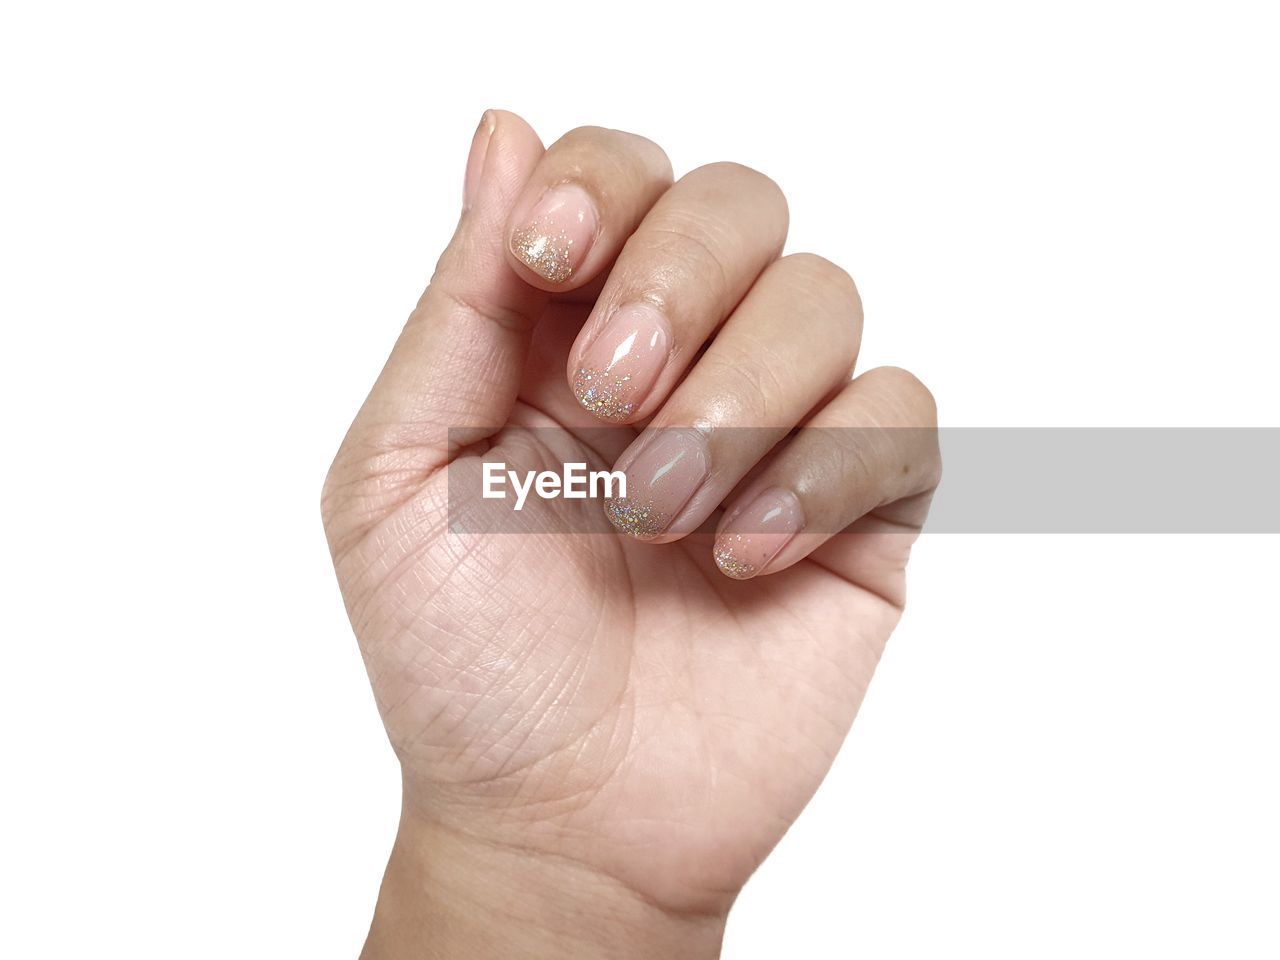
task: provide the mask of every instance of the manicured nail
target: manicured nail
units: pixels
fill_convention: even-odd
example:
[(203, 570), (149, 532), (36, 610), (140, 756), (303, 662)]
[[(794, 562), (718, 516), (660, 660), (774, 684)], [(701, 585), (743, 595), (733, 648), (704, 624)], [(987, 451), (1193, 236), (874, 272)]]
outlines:
[(762, 570), (804, 526), (803, 510), (794, 493), (786, 489), (774, 487), (762, 492), (732, 518), (717, 535), (713, 552), (715, 560), (721, 571), (731, 578), (742, 580), (749, 579)]
[(496, 125), (496, 119), (492, 111), (485, 111), (474, 135), (467, 163), (464, 182), (463, 210), (467, 210), (473, 205), (479, 187), (490, 140)]
[(554, 186), (546, 191), (531, 212), (529, 222), (513, 232), (510, 243), (513, 254), (530, 269), (549, 282), (562, 283), (569, 279), (585, 258), (595, 237), (597, 226), (594, 204), (586, 191), (579, 185), (570, 183)]
[(573, 382), (573, 393), (584, 408), (601, 419), (617, 422), (625, 421), (643, 401), (661, 373), (668, 359), (670, 339), (666, 319), (656, 307), (642, 303), (632, 303), (617, 309), (584, 352)]
[(652, 539), (663, 533), (705, 480), (709, 471), (709, 455), (705, 438), (694, 429), (663, 429), (645, 440), (637, 456), (626, 468), (626, 497), (606, 499), (605, 513), (617, 529), (641, 540)]

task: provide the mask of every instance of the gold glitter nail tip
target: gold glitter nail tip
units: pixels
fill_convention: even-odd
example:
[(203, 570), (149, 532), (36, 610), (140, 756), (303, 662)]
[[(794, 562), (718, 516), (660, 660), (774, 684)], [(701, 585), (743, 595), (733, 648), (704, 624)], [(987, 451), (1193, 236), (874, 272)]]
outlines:
[(559, 284), (568, 281), (587, 256), (596, 236), (597, 220), (592, 196), (578, 183), (562, 183), (548, 188), (528, 214), (522, 225), (512, 233), (510, 244), (513, 255), (528, 268), (546, 281)]
[(662, 533), (670, 523), (670, 517), (654, 508), (652, 504), (647, 502), (641, 503), (632, 498), (608, 498), (604, 505), (605, 514), (616, 529), (639, 540), (653, 539)]
[(598, 418), (618, 422), (624, 421), (634, 412), (636, 405), (631, 396), (634, 392), (631, 374), (619, 376), (584, 367), (579, 369), (574, 378), (573, 392), (581, 406)]
[(728, 576), (734, 579), (745, 580), (753, 576), (758, 571), (755, 565), (738, 557), (735, 548), (744, 539), (739, 535), (734, 535), (717, 544), (713, 552), (714, 559), (720, 570)]
[(573, 274), (570, 256), (573, 241), (564, 230), (556, 230), (536, 221), (528, 226), (517, 230), (512, 236), (512, 250), (516, 257), (530, 269), (549, 282), (562, 283), (568, 280)]

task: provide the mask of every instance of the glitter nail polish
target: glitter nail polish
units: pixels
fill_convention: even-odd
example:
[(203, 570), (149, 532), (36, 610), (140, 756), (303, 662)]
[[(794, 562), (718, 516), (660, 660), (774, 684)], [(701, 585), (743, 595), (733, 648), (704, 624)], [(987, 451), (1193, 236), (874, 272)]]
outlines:
[(510, 250), (525, 266), (548, 282), (560, 284), (568, 281), (584, 260), (595, 238), (597, 223), (593, 202), (585, 190), (577, 184), (568, 183), (555, 186), (547, 190), (532, 210), (526, 223), (513, 231), (510, 241)]
[[(710, 457), (705, 437), (695, 429), (669, 428), (655, 431), (638, 439), (639, 451), (625, 469), (627, 497), (606, 499), (604, 507), (607, 517), (618, 530), (638, 539), (647, 540), (661, 535), (691, 499), (709, 474)], [(625, 452), (620, 462), (627, 463)]]
[(734, 514), (718, 533), (713, 550), (713, 556), (720, 570), (733, 579), (750, 579), (762, 570), (804, 526), (803, 510), (793, 491), (775, 487), (762, 491), (746, 507)]
[(626, 422), (644, 400), (661, 373), (668, 359), (670, 339), (666, 319), (656, 307), (645, 303), (633, 303), (617, 308), (584, 352), (573, 379), (573, 392), (579, 403), (599, 419), (615, 422)]

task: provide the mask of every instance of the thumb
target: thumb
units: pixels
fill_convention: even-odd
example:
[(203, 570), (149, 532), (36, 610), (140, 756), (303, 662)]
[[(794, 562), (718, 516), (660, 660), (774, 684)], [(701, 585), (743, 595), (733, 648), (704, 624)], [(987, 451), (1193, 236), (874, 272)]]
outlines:
[(448, 463), (457, 448), (480, 440), (501, 428), (514, 404), (534, 323), (549, 295), (523, 282), (507, 264), (504, 242), (506, 217), (545, 149), (533, 129), (515, 113), (487, 110), (475, 134), (467, 164), (462, 217), (427, 289), (406, 324), (386, 364), (345, 438), (326, 485), (326, 503), (340, 487), (359, 501), (362, 514), (376, 515), (403, 499), (399, 478), (420, 482), (424, 475)]

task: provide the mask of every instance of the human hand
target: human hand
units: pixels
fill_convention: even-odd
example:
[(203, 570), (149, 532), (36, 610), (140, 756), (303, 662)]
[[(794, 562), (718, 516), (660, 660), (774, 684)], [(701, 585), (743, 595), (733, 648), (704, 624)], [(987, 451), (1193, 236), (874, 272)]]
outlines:
[[(325, 485), (322, 510), (339, 580), (388, 733), (403, 768), (403, 816), (365, 956), (715, 956), (733, 898), (818, 787), (847, 731), (904, 600), (904, 567), (940, 473), (932, 397), (913, 376), (891, 367), (851, 376), (861, 334), (861, 304), (851, 279), (832, 263), (810, 254), (779, 258), (787, 228), (787, 203), (772, 180), (734, 163), (700, 167), (673, 185), (667, 157), (649, 140), (602, 128), (578, 128), (546, 150), (520, 117), (491, 110), (482, 120), (467, 164), (464, 211), (454, 237), (336, 458)], [(450, 529), (449, 479), (485, 460), (534, 471), (574, 460), (626, 469), (628, 496), (601, 509), (590, 501), (530, 502), (529, 533), (487, 536)]]

